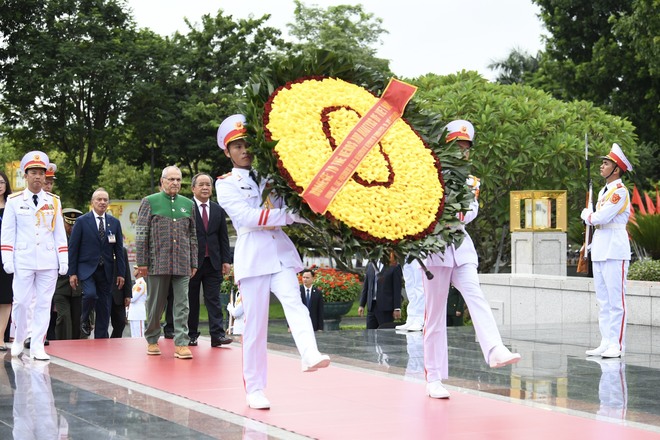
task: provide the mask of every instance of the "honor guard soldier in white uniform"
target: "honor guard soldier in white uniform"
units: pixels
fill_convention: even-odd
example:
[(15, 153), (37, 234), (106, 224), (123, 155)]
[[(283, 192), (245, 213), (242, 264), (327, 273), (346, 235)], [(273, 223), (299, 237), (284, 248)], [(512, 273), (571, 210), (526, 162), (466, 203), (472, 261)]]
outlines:
[[(68, 269), (68, 247), (59, 197), (42, 190), (49, 161), (47, 155), (40, 151), (32, 151), (24, 156), (21, 163), (27, 185), (27, 189), (12, 194), (7, 202), (2, 224), (1, 252), (5, 271), (14, 274), (13, 288), (14, 300), (12, 319), (16, 326), (16, 332), (11, 351), (12, 356), (17, 356), (23, 351), (23, 344), (29, 332), (31, 336), (30, 357), (40, 360), (50, 360), (44, 349), (44, 341), (49, 324), (51, 304), (56, 285), (58, 274), (65, 275)], [(30, 325), (28, 319), (29, 307), (34, 298), (35, 304), (34, 312)]]
[(606, 186), (599, 192), (595, 213), (589, 207), (582, 210), (581, 217), (587, 224), (595, 227), (591, 245), (591, 258), (593, 266), (593, 275), (597, 301), (599, 305), (599, 327), (601, 335), (601, 344), (596, 348), (585, 351), (588, 356), (600, 356), (604, 358), (618, 358), (625, 353), (625, 339), (627, 315), (625, 305), (626, 282), (631, 253), (628, 235), (626, 228), (631, 210), (628, 190), (622, 183), (621, 176), (628, 171), (632, 171), (632, 166), (617, 143), (613, 143), (610, 154), (603, 156), (599, 174), (606, 180)]
[(218, 144), (233, 164), (233, 172), (216, 180), (216, 191), (219, 203), (229, 216), (238, 235), (234, 258), (234, 277), (239, 285), (245, 314), (245, 325), (243, 337), (243, 373), (248, 406), (258, 409), (268, 409), (270, 404), (263, 391), (267, 381), (267, 330), (270, 292), (274, 293), (281, 303), (294, 340), (302, 358), (303, 371), (312, 371), (330, 365), (329, 357), (319, 353), (308, 309), (302, 302), (296, 273), (304, 268), (294, 244), (280, 227), (297, 222), (307, 222), (299, 216), (287, 210), (282, 200), (271, 194), (266, 201), (262, 202), (262, 195), (268, 179), (258, 179), (251, 167), (252, 159), (246, 140), (245, 117), (241, 115), (233, 115), (224, 120), (218, 130)]
[(51, 192), (54, 185), (56, 179), (57, 179), (55, 175), (57, 171), (57, 165), (53, 163), (49, 163), (46, 171), (44, 184), (43, 185), (43, 190), (47, 192)]
[[(424, 286), (426, 302), (426, 315), (424, 327), (424, 360), (427, 382), (426, 393), (431, 398), (449, 398), (449, 394), (440, 381), (448, 377), (448, 354), (446, 317), (447, 301), (450, 283), (454, 285), (462, 294), (468, 306), (483, 355), (490, 367), (495, 368), (518, 362), (522, 356), (516, 353), (512, 353), (504, 346), (489, 304), (480, 287), (477, 269), (478, 265), (478, 257), (472, 241), (464, 226), (477, 217), (479, 206), (478, 200), (480, 180), (470, 175), (466, 183), (471, 189), (475, 196), (467, 213), (460, 213), (461, 229), (465, 236), (460, 246), (448, 245), (444, 254), (433, 254), (426, 259), (426, 266), (434, 276), (432, 280), (424, 279)], [(446, 128), (448, 132), (446, 142), (456, 141), (463, 152), (465, 159), (469, 159), (469, 150), (472, 146), (474, 135), (474, 127), (469, 121), (457, 120), (449, 123)]]
[(406, 323), (395, 327), (396, 330), (413, 332), (423, 330), (425, 310), (425, 304), (423, 282), (424, 273), (418, 261), (414, 260), (410, 263), (404, 264), (402, 268), (406, 294), (408, 301), (407, 310), (406, 308), (407, 316)]

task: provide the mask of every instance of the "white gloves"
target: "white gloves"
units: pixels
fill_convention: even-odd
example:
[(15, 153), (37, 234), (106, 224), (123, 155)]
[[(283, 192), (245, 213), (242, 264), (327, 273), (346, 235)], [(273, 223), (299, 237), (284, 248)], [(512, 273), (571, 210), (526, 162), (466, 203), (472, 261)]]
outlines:
[(5, 262), (3, 265), (4, 271), (8, 274), (13, 274), (15, 269), (14, 270), (14, 266), (13, 262)]
[(66, 263), (60, 263), (59, 266), (58, 274), (61, 275), (66, 275), (68, 271), (68, 264)]
[(589, 220), (589, 216), (593, 213), (593, 210), (590, 208), (584, 208), (581, 213), (580, 218), (586, 222), (587, 223), (589, 223), (588, 218)]
[(480, 179), (475, 176), (471, 175), (468, 175), (468, 177), (466, 180), (466, 185), (468, 185), (473, 191), (479, 189), (480, 187)]
[(234, 304), (228, 303), (226, 309), (227, 307), (228, 312), (233, 315), (233, 311), (234, 313), (235, 307), (232, 305)]
[(478, 199), (480, 190), (480, 179), (475, 176), (469, 174), (466, 180), (466, 184), (471, 190), (474, 194), (476, 199)]

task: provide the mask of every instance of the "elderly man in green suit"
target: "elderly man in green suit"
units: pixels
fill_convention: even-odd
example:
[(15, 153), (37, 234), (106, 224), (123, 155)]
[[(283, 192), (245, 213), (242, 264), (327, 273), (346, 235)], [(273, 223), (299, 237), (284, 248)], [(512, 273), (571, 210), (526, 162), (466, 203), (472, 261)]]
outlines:
[(161, 355), (158, 343), (161, 331), (160, 322), (167, 300), (168, 291), (171, 283), (173, 290), (174, 337), (175, 349), (174, 356), (179, 359), (192, 359), (192, 353), (189, 348), (188, 323), (189, 306), (188, 299), (188, 286), (190, 278), (195, 275), (198, 264), (198, 247), (195, 222), (195, 213), (192, 200), (178, 194), (181, 188), (182, 173), (177, 166), (169, 166), (164, 169), (160, 181), (162, 191), (143, 198), (139, 207), (136, 231), (136, 241), (138, 277), (146, 277), (148, 290), (147, 307), (148, 324), (145, 334), (148, 344), (147, 355)]

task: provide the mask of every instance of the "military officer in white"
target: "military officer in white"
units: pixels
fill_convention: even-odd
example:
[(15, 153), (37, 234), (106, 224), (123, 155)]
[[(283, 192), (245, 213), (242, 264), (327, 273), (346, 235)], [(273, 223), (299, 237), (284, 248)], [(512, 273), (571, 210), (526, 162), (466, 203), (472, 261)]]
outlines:
[(624, 173), (632, 170), (632, 166), (617, 143), (613, 143), (610, 154), (603, 156), (599, 174), (606, 180), (606, 185), (599, 193), (595, 213), (591, 208), (585, 208), (580, 215), (586, 223), (595, 227), (591, 245), (591, 258), (593, 265), (593, 274), (597, 300), (599, 307), (599, 327), (601, 335), (601, 344), (596, 348), (585, 351), (588, 356), (600, 356), (604, 358), (616, 358), (625, 354), (625, 339), (627, 315), (625, 305), (626, 282), (631, 253), (628, 235), (626, 228), (631, 210), (628, 190), (623, 184), (621, 178)]
[(410, 263), (404, 264), (402, 268), (405, 285), (405, 289), (408, 302), (406, 310), (407, 316), (406, 323), (395, 327), (396, 330), (414, 332), (423, 330), (425, 309), (425, 304), (423, 282), (424, 273), (418, 260), (414, 260)]
[(224, 120), (217, 131), (218, 145), (233, 164), (233, 172), (216, 180), (216, 191), (218, 202), (230, 217), (238, 235), (234, 257), (234, 277), (240, 288), (245, 318), (243, 338), (243, 373), (248, 405), (253, 409), (270, 409), (270, 403), (263, 393), (267, 380), (267, 332), (270, 291), (274, 293), (281, 303), (293, 337), (302, 358), (302, 371), (312, 371), (330, 365), (329, 357), (319, 352), (307, 306), (302, 303), (296, 274), (304, 267), (295, 246), (280, 227), (297, 222), (306, 222), (303, 218), (287, 210), (282, 200), (272, 194), (264, 203), (261, 196), (268, 179), (258, 179), (251, 167), (253, 161), (246, 141), (245, 116), (233, 115)]
[[(424, 360), (427, 384), (426, 393), (431, 398), (449, 398), (449, 394), (440, 381), (448, 377), (448, 356), (446, 318), (447, 301), (450, 282), (454, 285), (462, 294), (469, 309), (484, 358), (491, 368), (496, 368), (518, 362), (522, 356), (516, 353), (512, 353), (504, 346), (489, 304), (480, 288), (477, 269), (478, 265), (478, 257), (472, 241), (464, 226), (477, 217), (479, 206), (478, 200), (480, 180), (470, 175), (466, 183), (471, 189), (475, 196), (470, 205), (470, 210), (464, 215), (460, 214), (461, 228), (465, 233), (464, 241), (457, 247), (453, 245), (448, 246), (444, 254), (435, 254), (428, 257), (425, 264), (434, 276), (432, 280), (424, 279), (424, 287), (426, 302), (426, 315), (424, 327)], [(474, 137), (474, 127), (469, 121), (457, 120), (449, 123), (446, 128), (448, 132), (446, 142), (456, 141), (468, 160)]]
[[(1, 249), (4, 268), (7, 273), (14, 273), (13, 289), (14, 297), (12, 320), (16, 326), (15, 338), (11, 350), (12, 356), (18, 356), (22, 352), (24, 340), (31, 333), (30, 357), (40, 360), (50, 360), (44, 349), (44, 341), (50, 318), (51, 301), (54, 293), (58, 274), (65, 275), (68, 269), (68, 247), (59, 197), (42, 190), (49, 161), (48, 156), (40, 151), (32, 151), (24, 156), (21, 163), (27, 186), (25, 190), (12, 194), (7, 202), (3, 219)], [(35, 306), (31, 323), (28, 317), (30, 305), (34, 298)]]

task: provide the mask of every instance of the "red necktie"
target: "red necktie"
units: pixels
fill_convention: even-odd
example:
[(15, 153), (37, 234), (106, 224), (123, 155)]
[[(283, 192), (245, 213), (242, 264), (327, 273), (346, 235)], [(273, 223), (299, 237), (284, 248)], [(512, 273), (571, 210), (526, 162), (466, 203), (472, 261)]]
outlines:
[[(201, 204), (202, 210), (202, 220), (206, 233), (208, 230), (208, 213), (206, 208), (207, 206), (206, 202)], [(205, 250), (205, 257), (209, 256), (208, 247), (208, 243), (206, 243)]]
[(207, 208), (206, 210), (207, 205), (206, 203), (202, 203), (201, 205), (202, 209), (202, 221), (206, 232), (208, 229), (208, 217)]

